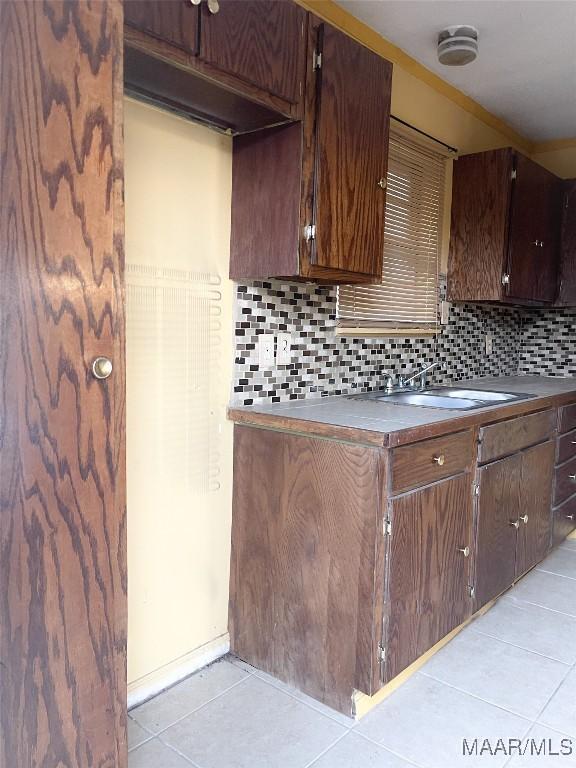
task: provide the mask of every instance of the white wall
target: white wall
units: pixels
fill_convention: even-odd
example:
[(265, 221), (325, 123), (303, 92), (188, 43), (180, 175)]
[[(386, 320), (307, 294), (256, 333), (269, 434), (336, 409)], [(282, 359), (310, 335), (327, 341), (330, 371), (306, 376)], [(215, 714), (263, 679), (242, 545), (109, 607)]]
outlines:
[(133, 704), (226, 649), (231, 508), (232, 428), (226, 417), (232, 366), (232, 285), (228, 280), (231, 191), (231, 139), (152, 107), (127, 99), (125, 105), (126, 249), (127, 276), (127, 418), (129, 618), (128, 651), (129, 701)]

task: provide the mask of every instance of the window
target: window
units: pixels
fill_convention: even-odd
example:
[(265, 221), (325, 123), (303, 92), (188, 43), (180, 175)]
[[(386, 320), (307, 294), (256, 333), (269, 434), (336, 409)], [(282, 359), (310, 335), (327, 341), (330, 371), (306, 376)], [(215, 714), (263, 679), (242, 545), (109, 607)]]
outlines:
[(382, 284), (375, 285), (341, 286), (338, 291), (337, 317), (339, 327), (349, 329), (373, 329), (380, 332), (399, 330), (413, 330), (435, 331), (438, 323), (438, 278), (444, 209), (445, 181), (447, 156), (427, 142), (408, 134), (405, 130), (393, 129), (390, 136)]

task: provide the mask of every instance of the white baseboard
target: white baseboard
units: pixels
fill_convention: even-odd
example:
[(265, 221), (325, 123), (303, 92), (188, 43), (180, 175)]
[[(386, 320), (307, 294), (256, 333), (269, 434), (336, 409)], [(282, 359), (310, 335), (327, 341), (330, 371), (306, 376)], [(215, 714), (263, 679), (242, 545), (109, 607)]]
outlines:
[(128, 710), (142, 703), (212, 662), (228, 653), (230, 646), (229, 634), (226, 633), (156, 670), (128, 684)]

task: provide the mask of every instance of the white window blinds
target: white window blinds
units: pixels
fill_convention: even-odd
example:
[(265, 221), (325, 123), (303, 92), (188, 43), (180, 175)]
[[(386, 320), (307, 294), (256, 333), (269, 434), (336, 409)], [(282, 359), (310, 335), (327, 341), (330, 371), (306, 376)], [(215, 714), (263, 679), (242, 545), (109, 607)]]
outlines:
[(438, 321), (438, 270), (441, 245), (446, 165), (446, 155), (426, 144), (394, 128), (390, 136), (382, 284), (373, 285), (341, 286), (338, 291), (337, 317), (339, 326), (350, 328), (379, 328), (400, 329), (405, 328), (434, 329)]

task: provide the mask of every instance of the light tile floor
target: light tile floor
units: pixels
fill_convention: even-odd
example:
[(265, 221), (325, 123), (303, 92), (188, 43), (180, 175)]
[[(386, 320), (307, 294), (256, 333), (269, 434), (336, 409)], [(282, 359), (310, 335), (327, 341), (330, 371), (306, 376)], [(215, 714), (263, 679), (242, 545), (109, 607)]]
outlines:
[[(576, 540), (568, 540), (485, 614), (475, 620), (407, 682), (359, 722), (344, 717), (270, 677), (228, 656), (130, 712), (129, 719), (129, 768), (367, 768), (478, 768), (482, 766), (517, 768), (576, 768)], [(527, 755), (509, 754), (509, 739), (522, 740), (522, 747), (528, 744)], [(478, 738), (478, 754), (463, 755), (463, 738), (472, 746)], [(559, 751), (573, 749), (573, 755), (557, 756), (542, 753)]]

